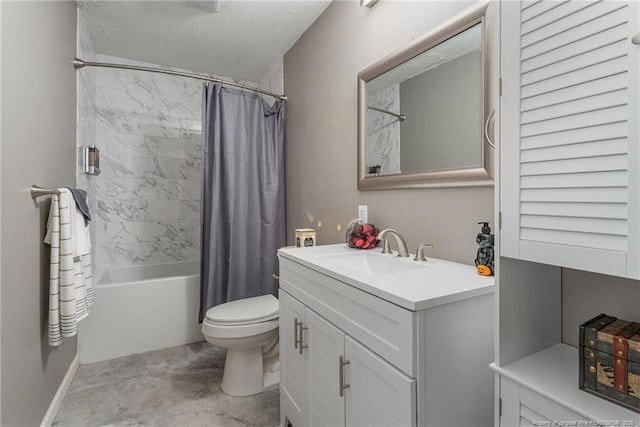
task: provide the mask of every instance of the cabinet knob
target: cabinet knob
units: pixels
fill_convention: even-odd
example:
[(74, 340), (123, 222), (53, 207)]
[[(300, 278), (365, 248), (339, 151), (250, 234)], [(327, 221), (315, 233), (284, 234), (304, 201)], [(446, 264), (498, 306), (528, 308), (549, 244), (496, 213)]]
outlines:
[(638, 45), (640, 45), (640, 33), (637, 34), (631, 38), (632, 43)]

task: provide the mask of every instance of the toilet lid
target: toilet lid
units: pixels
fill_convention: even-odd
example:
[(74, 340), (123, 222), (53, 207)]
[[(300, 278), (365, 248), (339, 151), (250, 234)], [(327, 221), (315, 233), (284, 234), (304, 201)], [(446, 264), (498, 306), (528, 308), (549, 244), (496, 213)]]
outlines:
[(252, 297), (233, 301), (216, 306), (208, 310), (206, 314), (206, 319), (217, 324), (232, 325), (241, 325), (249, 323), (254, 323), (266, 321), (274, 319), (278, 317), (279, 303), (277, 298), (270, 294), (256, 297)]

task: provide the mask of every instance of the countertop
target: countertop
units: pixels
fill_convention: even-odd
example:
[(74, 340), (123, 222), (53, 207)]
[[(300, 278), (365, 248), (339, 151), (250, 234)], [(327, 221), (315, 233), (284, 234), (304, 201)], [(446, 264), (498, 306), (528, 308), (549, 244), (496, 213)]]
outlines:
[(494, 292), (494, 277), (480, 276), (474, 266), (428, 257), (427, 263), (413, 261), (413, 254), (408, 258), (401, 258), (394, 255), (381, 254), (381, 248), (367, 250), (353, 249), (344, 244), (335, 244), (300, 248), (294, 247), (285, 247), (278, 250), (278, 256), (318, 271), (346, 284), (412, 311), (417, 311)]

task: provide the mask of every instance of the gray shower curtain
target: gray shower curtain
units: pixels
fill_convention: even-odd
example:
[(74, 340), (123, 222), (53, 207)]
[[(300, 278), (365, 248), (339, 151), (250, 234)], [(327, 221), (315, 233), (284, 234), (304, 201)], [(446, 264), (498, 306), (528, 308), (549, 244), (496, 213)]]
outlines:
[(202, 322), (209, 308), (222, 303), (242, 298), (267, 294), (277, 295), (277, 282), (272, 276), (278, 269), (276, 250), (286, 242), (285, 222), (284, 153), (284, 103), (277, 100), (272, 107), (257, 94), (215, 84), (205, 84), (203, 91), (203, 171), (201, 207), (201, 290), (199, 321)]

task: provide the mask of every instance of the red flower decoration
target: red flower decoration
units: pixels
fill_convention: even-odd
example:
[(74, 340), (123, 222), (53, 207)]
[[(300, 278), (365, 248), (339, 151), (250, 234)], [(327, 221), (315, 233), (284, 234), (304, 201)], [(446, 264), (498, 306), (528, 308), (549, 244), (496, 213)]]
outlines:
[(379, 231), (373, 224), (364, 224), (356, 227), (352, 232), (348, 233), (347, 240), (347, 244), (349, 247), (363, 249), (371, 249), (376, 247), (379, 241), (377, 238)]

